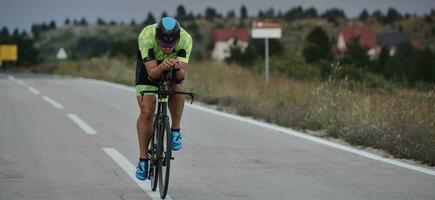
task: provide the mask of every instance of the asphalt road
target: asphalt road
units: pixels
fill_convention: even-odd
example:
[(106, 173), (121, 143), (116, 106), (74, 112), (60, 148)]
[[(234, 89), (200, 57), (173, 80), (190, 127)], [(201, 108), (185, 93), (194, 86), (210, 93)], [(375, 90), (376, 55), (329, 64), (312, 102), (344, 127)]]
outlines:
[[(134, 172), (138, 154), (137, 136), (135, 127), (138, 109), (132, 88), (94, 80), (34, 75), (0, 74), (0, 200), (24, 199), (158, 199), (158, 193), (149, 191), (149, 182), (135, 181)], [(411, 199), (435, 200), (435, 168), (414, 166), (394, 160), (381, 158), (369, 153), (308, 136), (286, 129), (214, 111), (197, 105), (186, 106), (182, 122), (184, 146), (183, 151), (175, 153), (170, 180), (169, 199), (287, 199), (326, 200), (344, 199), (348, 200)]]

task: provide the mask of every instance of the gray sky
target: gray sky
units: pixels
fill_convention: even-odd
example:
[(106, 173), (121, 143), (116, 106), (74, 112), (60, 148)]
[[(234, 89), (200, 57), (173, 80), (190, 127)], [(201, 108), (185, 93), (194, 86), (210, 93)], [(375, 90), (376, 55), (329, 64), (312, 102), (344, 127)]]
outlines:
[(195, 14), (204, 12), (205, 8), (209, 6), (216, 8), (218, 12), (225, 15), (230, 10), (234, 10), (238, 16), (241, 5), (246, 5), (249, 15), (256, 15), (260, 9), (264, 10), (273, 7), (276, 11), (280, 10), (284, 12), (293, 7), (297, 6), (301, 6), (305, 8), (314, 7), (321, 13), (327, 9), (334, 7), (340, 8), (344, 10), (347, 16), (353, 17), (358, 15), (364, 7), (370, 12), (379, 9), (385, 12), (389, 7), (393, 7), (402, 13), (407, 12), (421, 15), (430, 12), (431, 8), (435, 9), (435, 0), (292, 0), (225, 0), (182, 0), (178, 1), (168, 0), (153, 1), (147, 0), (0, 0), (0, 27), (6, 26), (11, 31), (16, 28), (30, 30), (31, 25), (34, 23), (48, 22), (54, 19), (57, 25), (63, 24), (65, 18), (74, 19), (80, 19), (84, 17), (93, 24), (99, 16), (107, 21), (111, 20), (129, 22), (134, 19), (138, 22), (143, 21), (146, 17), (148, 12), (152, 12), (157, 19), (161, 16), (162, 11), (166, 11), (169, 15), (174, 14), (177, 6), (183, 4), (187, 11)]

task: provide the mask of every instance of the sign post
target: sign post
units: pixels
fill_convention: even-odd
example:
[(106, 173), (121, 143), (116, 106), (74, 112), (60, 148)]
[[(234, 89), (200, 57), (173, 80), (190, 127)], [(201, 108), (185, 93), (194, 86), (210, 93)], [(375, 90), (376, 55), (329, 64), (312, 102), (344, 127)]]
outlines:
[(267, 83), (269, 80), (269, 38), (281, 38), (282, 32), (280, 22), (277, 20), (254, 20), (252, 23), (253, 28), (252, 29), (252, 37), (255, 38), (264, 38), (265, 40), (265, 79)]

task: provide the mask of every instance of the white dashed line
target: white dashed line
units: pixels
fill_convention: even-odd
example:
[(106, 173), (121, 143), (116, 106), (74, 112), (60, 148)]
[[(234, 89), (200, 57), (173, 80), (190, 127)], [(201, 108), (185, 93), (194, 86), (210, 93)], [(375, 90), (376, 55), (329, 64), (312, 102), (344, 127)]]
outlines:
[(56, 108), (60, 109), (64, 109), (64, 106), (57, 102), (51, 98), (46, 96), (41, 97), (50, 104)]
[(16, 80), (17, 83), (22, 86), (26, 86), (27, 85), (24, 81), (20, 80)]
[(40, 95), (40, 92), (34, 88), (30, 86), (28, 88), (32, 93), (36, 95)]
[(69, 113), (69, 114), (66, 115), (74, 122), (87, 134), (97, 134), (97, 132), (81, 119), (81, 118), (74, 114)]
[[(103, 148), (106, 154), (110, 156), (128, 175), (135, 181), (137, 185), (149, 195), (152, 199), (157, 200), (161, 200), (158, 190), (158, 188), (154, 193), (151, 189), (149, 181), (140, 181), (136, 178), (134, 174), (136, 169), (135, 170), (136, 167), (132, 164), (119, 152), (116, 149), (112, 148)], [(168, 194), (165, 199), (171, 200), (171, 198)]]

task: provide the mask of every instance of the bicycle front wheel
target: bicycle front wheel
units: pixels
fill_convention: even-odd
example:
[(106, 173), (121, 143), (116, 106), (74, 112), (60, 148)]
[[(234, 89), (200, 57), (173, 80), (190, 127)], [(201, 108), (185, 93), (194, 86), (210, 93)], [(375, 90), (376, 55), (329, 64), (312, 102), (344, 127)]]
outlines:
[(148, 152), (149, 164), (149, 177), (152, 191), (156, 191), (158, 179), (158, 162), (161, 152), (159, 152), (158, 147), (158, 129), (156, 119), (154, 123), (154, 128), (153, 135), (149, 144)]
[(169, 124), (169, 120), (165, 119), (161, 125), (160, 134), (159, 133), (160, 138), (159, 142), (160, 142), (159, 146), (161, 151), (159, 162), (158, 164), (159, 168), (158, 172), (159, 176), (159, 189), (161, 198), (163, 199), (166, 197), (168, 189), (169, 178), (170, 170), (170, 163), (172, 156), (172, 148), (171, 143), (172, 143), (170, 126)]

